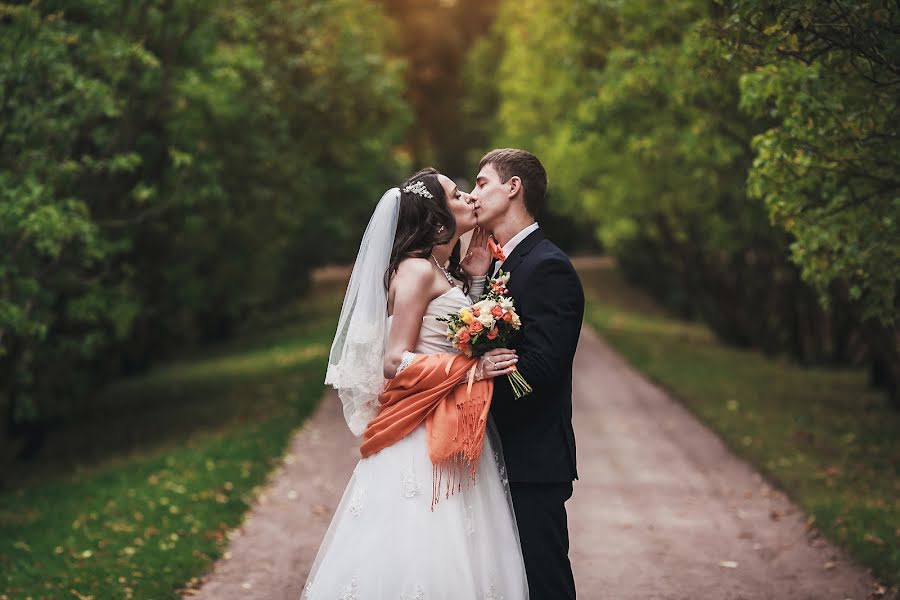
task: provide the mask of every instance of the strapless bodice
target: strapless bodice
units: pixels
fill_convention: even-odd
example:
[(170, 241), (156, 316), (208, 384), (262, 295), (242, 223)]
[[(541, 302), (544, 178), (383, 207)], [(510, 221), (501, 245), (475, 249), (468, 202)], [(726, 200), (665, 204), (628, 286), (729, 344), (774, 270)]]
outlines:
[[(460, 287), (455, 286), (446, 292), (435, 298), (427, 305), (426, 312), (422, 324), (417, 345), (413, 352), (425, 354), (444, 353), (456, 353), (457, 351), (446, 337), (447, 323), (436, 319), (458, 311), (462, 307), (471, 305), (471, 301)], [(389, 316), (388, 321), (388, 332), (389, 330), (394, 316)]]

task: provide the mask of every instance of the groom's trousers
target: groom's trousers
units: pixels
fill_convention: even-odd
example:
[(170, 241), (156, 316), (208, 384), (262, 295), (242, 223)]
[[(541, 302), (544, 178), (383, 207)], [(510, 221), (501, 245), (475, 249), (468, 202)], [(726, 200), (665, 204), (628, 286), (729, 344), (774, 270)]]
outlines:
[(529, 587), (530, 600), (574, 600), (576, 596), (574, 580), (568, 556), (569, 544), (565, 503), (573, 494), (573, 483), (532, 483), (510, 482), (510, 487)]

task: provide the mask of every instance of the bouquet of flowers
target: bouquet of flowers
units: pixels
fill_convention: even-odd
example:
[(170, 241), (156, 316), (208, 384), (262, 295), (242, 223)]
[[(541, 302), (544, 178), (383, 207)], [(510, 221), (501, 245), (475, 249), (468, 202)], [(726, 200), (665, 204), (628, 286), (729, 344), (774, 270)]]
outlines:
[[(489, 280), (488, 288), (477, 303), (470, 307), (465, 307), (438, 320), (448, 322), (447, 337), (455, 348), (468, 357), (480, 356), (493, 349), (507, 347), (508, 340), (521, 328), (521, 321), (514, 307), (514, 300), (508, 295), (507, 284), (511, 275), (500, 270), (495, 278)], [(532, 388), (517, 370), (507, 375), (514, 394), (517, 399), (532, 392)]]

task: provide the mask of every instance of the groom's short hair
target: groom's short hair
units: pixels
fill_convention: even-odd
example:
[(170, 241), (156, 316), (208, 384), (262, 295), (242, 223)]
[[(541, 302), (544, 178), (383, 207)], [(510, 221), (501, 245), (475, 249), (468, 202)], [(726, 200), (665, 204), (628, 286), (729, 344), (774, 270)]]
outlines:
[(517, 176), (521, 179), (524, 189), (524, 206), (531, 216), (536, 217), (543, 209), (545, 205), (548, 180), (544, 167), (536, 156), (527, 151), (513, 148), (504, 148), (491, 150), (480, 160), (479, 171), (489, 164), (496, 170), (502, 182), (507, 182), (512, 176)]

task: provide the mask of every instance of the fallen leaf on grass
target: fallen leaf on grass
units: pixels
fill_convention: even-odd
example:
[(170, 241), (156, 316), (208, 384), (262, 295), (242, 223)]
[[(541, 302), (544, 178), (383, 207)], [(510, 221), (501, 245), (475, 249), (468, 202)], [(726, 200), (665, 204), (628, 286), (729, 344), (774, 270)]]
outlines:
[(880, 537), (874, 534), (868, 533), (864, 533), (864, 541), (880, 546), (884, 545), (886, 543)]

